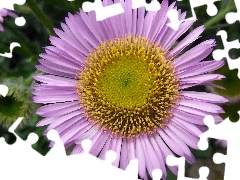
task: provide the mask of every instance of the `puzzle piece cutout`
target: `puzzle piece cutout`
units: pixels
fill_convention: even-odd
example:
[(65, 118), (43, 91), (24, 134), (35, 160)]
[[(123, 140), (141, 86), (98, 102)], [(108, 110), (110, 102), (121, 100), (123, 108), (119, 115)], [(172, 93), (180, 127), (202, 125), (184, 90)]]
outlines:
[(160, 180), (161, 179), (163, 174), (161, 169), (154, 169), (152, 172), (152, 174), (153, 180)]
[[(231, 122), (229, 118), (228, 118), (224, 120), (220, 123), (218, 124), (214, 124), (214, 120), (212, 116), (210, 115), (209, 115), (204, 118), (204, 123), (207, 125), (209, 129), (207, 131), (200, 135), (200, 140), (198, 146), (201, 150), (205, 150), (208, 146), (208, 138), (213, 138), (218, 139), (227, 140), (227, 154), (225, 155), (219, 153), (215, 153), (213, 157), (214, 163), (219, 164), (225, 162), (225, 171), (224, 180), (240, 179), (240, 175), (239, 171), (240, 163), (239, 158), (240, 160), (240, 146), (239, 142), (240, 132), (240, 121), (235, 122), (235, 123)], [(240, 115), (240, 111), (238, 111), (239, 116)]]
[(230, 49), (234, 48), (236, 49), (240, 49), (240, 44), (239, 40), (235, 40), (230, 42), (227, 41), (227, 36), (228, 36), (226, 31), (225, 30), (221, 30), (217, 32), (217, 35), (222, 37), (221, 38), (223, 43), (224, 49), (220, 49), (214, 50), (212, 54), (214, 59), (217, 60), (221, 60), (226, 57), (228, 64), (230, 70), (234, 69), (238, 69), (238, 76), (240, 79), (240, 58), (234, 60), (230, 58), (229, 53)]
[(0, 53), (0, 57), (1, 56), (8, 58), (12, 58), (13, 55), (12, 54), (14, 48), (17, 47), (21, 47), (19, 43), (15, 42), (12, 42), (10, 45), (10, 52), (2, 53), (4, 54)]
[[(170, 155), (169, 155), (166, 160), (166, 161), (169, 166), (176, 166), (177, 164), (178, 168), (178, 179), (176, 180), (196, 180), (196, 179), (191, 178), (187, 177), (185, 177), (185, 158), (183, 157), (177, 157)], [(199, 178), (197, 180), (203, 180), (207, 180), (207, 178), (209, 174), (209, 168), (204, 166), (199, 169)]]
[(132, 0), (132, 9), (136, 9), (141, 7), (145, 7), (147, 11), (156, 11), (160, 10), (161, 6), (159, 2), (156, 0), (152, 0), (149, 4), (145, 2), (147, 1), (145, 0)]
[[(207, 5), (207, 14), (210, 16), (215, 16), (218, 12), (218, 10), (214, 2), (220, 1), (222, 0), (200, 0), (202, 1), (194, 0), (189, 0), (190, 5), (191, 7), (192, 17), (183, 20), (179, 20), (179, 18), (178, 11), (175, 9), (169, 10), (167, 14), (168, 17), (170, 21), (171, 22), (167, 25), (170, 27), (174, 30), (178, 30), (180, 24), (185, 21), (191, 20), (195, 20), (197, 19), (196, 14), (194, 8), (199, 7), (205, 5)], [(184, 1), (182, 0), (177, 0), (180, 1)]]
[[(10, 10), (14, 10), (14, 4), (22, 5), (27, 1), (25, 0), (6, 0), (8, 1), (4, 0), (0, 0), (0, 9), (5, 8)], [(15, 20), (15, 24), (18, 26), (24, 26), (26, 22), (25, 18), (23, 17), (16, 17)]]
[(111, 5), (107, 6), (104, 7), (102, 1), (100, 0), (95, 0), (94, 3), (90, 2), (84, 2), (82, 6), (82, 9), (86, 12), (95, 11), (96, 13), (96, 20), (99, 21), (103, 20), (110, 17), (120, 14), (121, 14), (125, 11), (124, 10), (121, 5), (121, 3), (115, 3)]
[(2, 95), (4, 97), (8, 94), (9, 90), (9, 88), (5, 85), (1, 84), (0, 87), (0, 95)]
[[(0, 0), (0, 9), (5, 8), (10, 10), (14, 10), (14, 9), (13, 5), (15, 4), (22, 5), (24, 4), (26, 0), (10, 0), (6, 1), (4, 0)], [(12, 42), (10, 45), (10, 52), (2, 53), (4, 54), (0, 53), (0, 57), (1, 56), (8, 58), (12, 58), (12, 52), (15, 47), (21, 47), (19, 43), (17, 42)], [(15, 20), (15, 24), (18, 26), (24, 26), (26, 22), (25, 18), (23, 17), (16, 17)]]
[[(121, 14), (125, 11), (124, 10), (121, 5), (121, 3), (115, 3), (111, 5), (107, 6), (104, 7), (102, 1), (100, 0), (95, 0), (94, 3), (88, 2), (84, 2), (82, 6), (82, 9), (86, 12), (95, 11), (96, 13), (96, 17), (97, 21), (100, 21), (105, 19), (116, 15)], [(132, 8), (135, 9), (139, 8), (140, 7), (145, 7), (147, 11), (157, 11), (161, 8), (160, 4), (157, 0), (153, 0), (151, 3), (147, 4), (145, 0), (132, 0)]]
[(230, 12), (225, 15), (225, 18), (228, 24), (232, 24), (236, 22), (237, 21), (239, 21), (240, 23), (240, 1), (238, 0), (234, 0), (237, 11), (238, 12)]
[[(31, 148), (31, 145), (37, 141), (38, 137), (36, 134), (32, 133), (29, 135), (26, 141), (21, 140), (14, 131), (21, 122), (23, 118), (18, 118), (9, 129), (9, 132), (12, 132), (17, 138), (16, 144), (10, 145), (6, 145), (6, 144), (3, 138), (0, 138), (0, 160), (4, 163), (0, 163), (0, 172), (1, 176), (10, 180), (19, 179), (23, 178), (26, 180), (32, 179), (32, 174), (39, 174), (33, 178), (39, 180), (46, 179), (46, 175), (48, 176), (47, 179), (77, 179), (89, 180), (96, 179), (112, 180), (113, 179), (120, 180), (124, 179), (129, 180), (138, 180), (138, 161), (135, 159), (131, 161), (125, 170), (120, 169), (116, 167), (111, 164), (115, 159), (117, 155), (114, 151), (107, 151), (104, 161), (88, 153), (91, 148), (91, 140), (83, 140), (81, 144), (83, 148), (84, 152), (81, 154), (77, 154), (69, 156), (66, 156), (65, 148), (60, 138), (58, 133), (54, 130), (50, 130), (47, 135), (49, 139), (54, 141), (55, 143), (51, 150), (45, 157), (40, 154), (36, 151)], [(40, 168), (43, 173), (38, 173)], [(30, 173), (25, 173), (27, 169)], [(12, 169), (14, 169), (14, 173), (12, 173)]]

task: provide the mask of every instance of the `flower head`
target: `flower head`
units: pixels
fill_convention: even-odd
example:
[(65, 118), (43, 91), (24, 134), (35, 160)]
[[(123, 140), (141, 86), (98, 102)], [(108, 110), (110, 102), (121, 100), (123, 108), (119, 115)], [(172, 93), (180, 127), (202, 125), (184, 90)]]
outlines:
[(13, 12), (12, 11), (5, 8), (1, 8), (3, 9), (0, 9), (0, 31), (3, 31), (4, 30), (2, 24), (4, 20), (4, 17), (9, 16), (15, 18), (18, 16)]
[[(46, 52), (40, 55), (40, 64), (36, 67), (47, 74), (34, 76), (39, 83), (34, 84), (34, 102), (46, 104), (36, 112), (44, 118), (36, 125), (40, 126), (49, 125), (45, 132), (54, 129), (58, 131), (66, 148), (74, 145), (73, 154), (82, 152), (81, 141), (86, 138), (91, 139), (93, 143), (90, 153), (103, 158), (107, 150), (117, 151), (118, 157), (113, 164), (125, 169), (130, 160), (137, 158), (139, 162), (139, 176), (146, 179), (146, 168), (150, 175), (152, 170), (158, 168), (162, 169), (164, 178), (166, 178), (166, 157), (171, 154), (185, 157), (188, 162), (193, 163), (194, 157), (188, 147), (198, 149), (198, 135), (202, 133), (204, 129), (203, 117), (209, 114), (213, 116), (217, 122), (222, 121), (218, 114), (224, 112), (217, 104), (227, 102), (225, 98), (211, 93), (190, 91), (186, 89), (193, 86), (209, 84), (211, 81), (225, 78), (218, 74), (208, 74), (223, 65), (223, 61), (201, 61), (209, 55), (215, 45), (215, 40), (207, 40), (188, 50), (184, 50), (188, 45), (198, 39), (205, 28), (200, 26), (187, 35), (173, 48), (173, 44), (190, 28), (194, 21), (187, 21), (182, 23), (176, 32), (166, 25), (170, 22), (166, 15), (168, 10), (176, 8), (174, 4), (168, 5), (168, 1), (164, 0), (161, 5), (161, 9), (157, 12), (145, 12), (145, 8), (131, 9), (131, 0), (121, 1), (125, 10), (123, 14), (108, 18), (102, 21), (97, 21), (93, 11), (87, 14), (82, 11), (74, 15), (69, 13), (65, 23), (61, 24), (62, 30), (55, 29), (56, 36), (49, 37), (52, 45), (45, 48)], [(105, 6), (114, 3), (110, 0), (104, 0)], [(185, 14), (178, 11), (181, 20), (185, 19)], [(176, 167), (169, 167), (176, 174)]]

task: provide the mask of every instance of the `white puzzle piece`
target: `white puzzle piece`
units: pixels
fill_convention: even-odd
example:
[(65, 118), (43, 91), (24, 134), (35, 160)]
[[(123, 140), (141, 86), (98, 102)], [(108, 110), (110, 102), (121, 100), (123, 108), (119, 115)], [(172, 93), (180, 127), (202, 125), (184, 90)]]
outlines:
[(185, 177), (185, 158), (183, 157), (177, 157), (170, 155), (169, 155), (166, 160), (168, 165), (171, 166), (178, 166), (178, 169), (177, 180), (208, 180), (207, 178), (209, 174), (209, 168), (204, 166), (199, 169), (199, 178), (197, 179), (192, 178), (188, 177)]
[[(210, 16), (215, 16), (218, 12), (218, 10), (214, 3), (215, 2), (220, 1), (222, 0), (189, 0), (189, 2), (191, 6), (192, 17), (183, 20), (179, 20), (178, 11), (175, 9), (169, 10), (167, 14), (168, 17), (170, 21), (171, 22), (167, 25), (170, 27), (174, 30), (178, 30), (180, 24), (185, 21), (192, 20), (197, 20), (196, 14), (194, 8), (199, 7), (205, 5), (207, 5), (207, 14)], [(180, 1), (187, 1), (185, 0), (177, 0)]]
[[(8, 1), (4, 0), (0, 0), (0, 9), (5, 8), (10, 10), (14, 10), (14, 4), (22, 5), (25, 4), (26, 0), (6, 0)], [(26, 22), (26, 21), (24, 17), (19, 17), (15, 18), (15, 24), (18, 26), (24, 26)]]
[(105, 19), (116, 15), (121, 14), (125, 11), (124, 10), (121, 5), (121, 3), (115, 3), (111, 5), (104, 7), (101, 0), (95, 0), (94, 3), (88, 2), (84, 2), (82, 6), (82, 9), (86, 12), (95, 11), (96, 13), (96, 17), (97, 21), (100, 21)]
[(10, 52), (2, 53), (4, 54), (0, 53), (0, 57), (1, 56), (8, 58), (12, 58), (13, 55), (12, 54), (14, 48), (17, 47), (21, 47), (19, 43), (15, 42), (12, 42), (10, 45)]
[(234, 0), (237, 11), (238, 12), (228, 12), (225, 16), (225, 18), (228, 24), (232, 24), (236, 22), (237, 21), (239, 21), (240, 23), (240, 1), (238, 0)]
[(223, 60), (221, 59), (226, 58), (230, 70), (234, 69), (238, 69), (238, 78), (240, 78), (240, 58), (236, 59), (231, 59), (229, 55), (229, 53), (230, 49), (234, 48), (236, 49), (240, 49), (240, 43), (238, 39), (230, 42), (227, 41), (227, 36), (228, 36), (226, 31), (224, 30), (220, 30), (217, 34), (219, 37), (220, 35), (223, 43), (224, 49), (220, 49), (214, 50), (212, 54), (214, 59), (217, 60)]
[[(240, 160), (240, 145), (239, 141), (240, 133), (240, 121), (235, 122), (235, 123), (231, 122), (229, 118), (228, 118), (224, 120), (220, 123), (218, 124), (214, 124), (214, 120), (212, 116), (209, 115), (204, 118), (204, 123), (207, 125), (209, 129), (207, 131), (200, 135), (200, 140), (198, 145), (201, 150), (205, 150), (208, 146), (208, 138), (212, 138), (226, 140), (228, 141), (227, 146), (227, 154), (225, 155), (219, 153), (215, 153), (213, 159), (216, 164), (219, 164), (225, 162), (225, 169), (224, 180), (227, 180), (240, 179), (240, 175), (239, 171), (240, 163), (239, 158)], [(240, 111), (238, 113), (240, 116)]]
[(145, 0), (132, 0), (132, 9), (136, 9), (141, 7), (145, 7), (147, 11), (156, 11), (160, 10), (161, 6), (159, 2), (156, 0), (152, 0), (152, 2), (148, 4), (147, 4)]
[(9, 88), (5, 85), (0, 84), (0, 95), (4, 97), (8, 94), (9, 90)]
[[(7, 177), (8, 180), (12, 180), (24, 178), (26, 180), (32, 180), (33, 174), (38, 175), (33, 179), (37, 180), (48, 179), (71, 179), (92, 180), (96, 179), (105, 180), (113, 180), (111, 179), (120, 180), (138, 180), (138, 165), (137, 160), (131, 160), (125, 171), (110, 164), (118, 157), (114, 151), (107, 151), (104, 161), (88, 153), (91, 147), (91, 141), (87, 139), (82, 141), (83, 153), (69, 156), (66, 155), (64, 146), (60, 138), (58, 133), (54, 130), (49, 131), (47, 135), (49, 139), (54, 141), (55, 143), (50, 151), (45, 157), (40, 154), (32, 149), (31, 145), (35, 143), (38, 139), (37, 135), (33, 133), (29, 135), (26, 141), (24, 141), (20, 138), (17, 135), (14, 131), (21, 122), (23, 118), (18, 118), (9, 129), (9, 132), (11, 132), (17, 137), (17, 141), (12, 145), (7, 145), (4, 138), (0, 138), (0, 160), (5, 163), (0, 163), (0, 171), (1, 177)], [(37, 172), (40, 170), (45, 173)], [(14, 173), (11, 172), (14, 167)]]

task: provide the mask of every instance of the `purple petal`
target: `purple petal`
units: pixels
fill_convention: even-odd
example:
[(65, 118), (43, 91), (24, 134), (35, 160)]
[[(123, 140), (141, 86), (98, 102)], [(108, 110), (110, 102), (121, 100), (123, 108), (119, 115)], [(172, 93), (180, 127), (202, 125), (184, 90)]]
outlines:
[(149, 141), (150, 141), (148, 137), (146, 136), (142, 136), (141, 138), (142, 148), (143, 146), (143, 151), (145, 158), (147, 166), (147, 169), (149, 173), (150, 171), (150, 175), (152, 178), (151, 172), (155, 169), (160, 169), (161, 167), (160, 162), (159, 164), (159, 160), (154, 150), (153, 149), (153, 148)]
[(193, 84), (200, 84), (205, 83), (211, 81), (217, 80), (221, 80), (221, 79), (225, 78), (225, 76), (217, 74), (203, 74), (205, 75), (200, 75), (184, 78), (183, 77), (180, 81), (181, 84), (186, 84), (184, 83)]
[(144, 7), (140, 7), (139, 9), (138, 7), (138, 11), (137, 26), (137, 34), (136, 32), (137, 36), (142, 36), (143, 30), (144, 20), (145, 8)]
[(55, 94), (57, 95), (53, 95), (37, 96), (33, 97), (33, 102), (46, 104), (49, 103), (65, 102), (68, 102), (66, 101), (70, 102), (78, 100), (78, 96), (77, 94), (65, 95), (61, 95)]
[[(171, 129), (176, 135), (175, 141), (177, 139), (179, 140), (178, 136), (179, 138), (180, 136), (182, 140), (189, 146), (195, 149), (198, 149), (197, 143), (199, 142), (199, 138), (191, 134), (187, 131), (182, 128), (179, 128), (175, 126), (169, 126), (170, 129), (171, 127)], [(186, 159), (190, 162), (192, 163), (195, 162), (190, 159)]]
[(166, 134), (164, 130), (158, 130), (158, 132), (161, 137), (164, 141), (169, 147), (173, 152), (180, 156), (184, 156), (184, 151), (180, 148), (177, 146), (176, 145), (176, 144), (171, 137), (170, 137)]
[(143, 151), (142, 142), (141, 144), (141, 139), (137, 138), (136, 139), (136, 158), (137, 158), (139, 163), (138, 164), (140, 178), (141, 177), (143, 178), (145, 176), (146, 172), (145, 157)]
[(214, 113), (224, 113), (223, 109), (221, 107), (214, 104), (212, 104), (204, 102), (198, 101), (196, 104), (196, 101), (183, 99), (177, 102), (180, 103), (178, 104), (185, 106), (200, 110), (207, 112)]
[(228, 102), (228, 99), (225, 98), (219, 95), (218, 95), (211, 93), (202, 92), (188, 91), (182, 91), (181, 90), (180, 95), (186, 98), (188, 98), (194, 100), (198, 100), (206, 102), (217, 103), (223, 103)]
[(171, 122), (173, 123), (171, 124), (180, 128), (182, 128), (194, 135), (197, 136), (199, 136), (202, 132), (196, 125), (185, 121), (176, 117), (172, 117)]
[(211, 72), (217, 69), (218, 69), (224, 65), (224, 61), (204, 61), (206, 62), (202, 62), (196, 65), (183, 70), (184, 71), (179, 72), (178, 70), (178, 73), (176, 75), (180, 78), (182, 79), (183, 78), (189, 77), (197, 75), (205, 74), (209, 72)]
[(200, 125), (205, 125), (203, 121), (204, 115), (202, 116), (198, 114), (193, 113), (193, 114), (189, 112), (186, 110), (187, 111), (183, 110), (179, 110), (182, 108), (179, 109), (179, 106), (177, 107), (173, 110), (173, 115), (178, 118), (187, 122)]
[[(161, 4), (161, 8), (160, 10), (156, 12), (156, 15), (153, 21), (151, 31), (150, 29), (149, 37), (148, 37), (151, 41), (155, 42), (158, 35), (158, 33), (159, 35), (161, 31), (162, 33), (162, 28), (166, 25), (166, 21), (168, 20), (167, 14), (166, 16), (168, 9), (168, 1), (166, 1), (164, 0)], [(133, 22), (135, 21), (133, 18)]]
[(112, 140), (113, 139), (109, 136), (106, 142), (103, 147), (103, 148), (100, 153), (99, 158), (104, 160), (105, 158), (105, 156), (107, 152), (110, 148), (110, 144)]
[(150, 142), (153, 150), (157, 157), (157, 159), (160, 164), (160, 169), (162, 170), (163, 174), (164, 177), (162, 178), (166, 178), (167, 170), (166, 172), (165, 162), (164, 164), (165, 160), (160, 149), (159, 148), (157, 143), (156, 142), (155, 138), (153, 136), (149, 136), (148, 139)]
[[(164, 162), (166, 162), (166, 157), (169, 155), (174, 155), (173, 153), (164, 142), (161, 137), (157, 134), (154, 136), (156, 142), (158, 145), (158, 146), (161, 151), (163, 156)], [(171, 171), (175, 174), (177, 174), (178, 171), (176, 166), (168, 166)]]
[(60, 116), (80, 109), (80, 107), (79, 102), (65, 102), (63, 103), (59, 103), (46, 105), (39, 108), (35, 113), (43, 117), (51, 117)]
[(127, 143), (128, 143), (126, 139), (123, 139), (122, 144), (121, 154), (120, 161), (120, 168), (124, 170), (128, 166), (129, 162), (128, 154), (129, 152), (127, 148)]
[(92, 147), (90, 151), (90, 153), (96, 156), (97, 156), (104, 146), (104, 145), (109, 137), (110, 137), (110, 132), (102, 132), (101, 136), (96, 140), (94, 141), (95, 137), (93, 140), (94, 143), (93, 143)]
[[(172, 138), (173, 142), (175, 142), (176, 149), (177, 148), (183, 149), (182, 150), (184, 154), (184, 157), (186, 157), (187, 161), (193, 163), (194, 163), (195, 160), (194, 157), (191, 152), (187, 146), (183, 141), (182, 136), (178, 136), (177, 132), (173, 131), (175, 130), (175, 127), (173, 127), (173, 124), (169, 123), (168, 126), (168, 128), (166, 128), (165, 127), (164, 132), (169, 135), (168, 136)], [(179, 138), (180, 137), (182, 138)]]
[[(203, 32), (204, 28), (205, 27), (201, 26), (195, 29), (190, 33), (182, 40), (179, 43), (174, 49), (170, 51), (167, 55), (168, 58), (176, 56), (179, 53), (187, 46), (191, 43), (195, 41), (195, 40), (199, 38), (200, 34)], [(186, 21), (186, 23), (191, 23), (189, 22), (193, 23), (190, 21), (191, 22)], [(188, 27), (187, 29), (191, 26), (186, 26)]]
[(183, 54), (177, 58), (173, 60), (173, 63), (176, 68), (177, 66), (177, 70), (179, 71), (184, 68), (186, 68), (185, 66), (189, 67), (198, 63), (209, 55), (212, 51), (213, 47), (215, 44), (215, 40), (207, 40), (199, 44), (187, 51)]

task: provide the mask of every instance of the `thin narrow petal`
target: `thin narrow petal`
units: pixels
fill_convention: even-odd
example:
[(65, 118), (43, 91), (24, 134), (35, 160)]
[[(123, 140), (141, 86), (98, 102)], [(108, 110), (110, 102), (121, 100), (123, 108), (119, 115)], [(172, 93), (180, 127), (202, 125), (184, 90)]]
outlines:
[(189, 100), (183, 99), (178, 102), (181, 105), (189, 107), (196, 109), (197, 109), (207, 112), (218, 113), (222, 113), (224, 112), (222, 108), (221, 107), (210, 103), (202, 102), (198, 101), (200, 102), (194, 103), (194, 101), (193, 100)]
[(142, 177), (144, 177), (146, 172), (145, 157), (143, 151), (143, 149), (141, 141), (138, 137), (136, 140), (136, 159), (137, 157), (139, 164), (138, 162), (139, 167), (138, 165), (139, 171), (139, 175)]
[(206, 102), (215, 103), (223, 103), (228, 102), (228, 99), (225, 98), (219, 95), (218, 95), (211, 93), (202, 92), (188, 91), (181, 91), (180, 95), (186, 98), (189, 98), (194, 100), (198, 100)]
[(173, 130), (175, 130), (175, 128), (173, 128), (173, 124), (169, 124), (168, 128), (165, 128), (164, 130), (166, 134), (168, 134), (169, 137), (171, 137), (176, 147), (177, 145), (178, 147), (178, 148), (182, 149), (183, 153), (184, 151), (184, 157), (186, 157), (187, 161), (191, 163), (194, 163), (194, 159), (195, 161), (194, 157), (189, 149), (185, 143), (179, 138), (177, 137), (179, 137), (177, 133)]
[(224, 65), (224, 61), (210, 61), (206, 62), (203, 62), (196, 65), (183, 70), (184, 71), (182, 71), (176, 74), (181, 78), (184, 78), (193, 76), (198, 75), (205, 74), (213, 71), (217, 69), (218, 69)]

